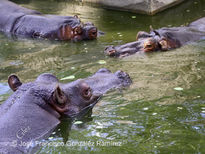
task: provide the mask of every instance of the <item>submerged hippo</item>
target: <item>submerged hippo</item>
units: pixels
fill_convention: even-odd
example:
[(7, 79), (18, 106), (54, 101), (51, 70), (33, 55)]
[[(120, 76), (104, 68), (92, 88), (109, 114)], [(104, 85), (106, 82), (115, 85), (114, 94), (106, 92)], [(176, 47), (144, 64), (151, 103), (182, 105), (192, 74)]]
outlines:
[(61, 40), (74, 40), (72, 41), (89, 40), (96, 39), (97, 35), (97, 28), (91, 23), (87, 23), (83, 24), (77, 16), (71, 17), (73, 16), (66, 16), (48, 15), (44, 15), (37, 11), (32, 10), (25, 8), (24, 8), (6, 0), (1, 0), (0, 3), (0, 31), (10, 34), (18, 36), (21, 36), (35, 38), (43, 38)]
[(11, 75), (8, 79), (8, 83), (10, 87), (14, 92), (0, 107), (0, 153), (28, 153), (33, 143), (35, 146), (35, 141), (43, 139), (49, 136), (56, 127), (60, 122), (59, 118), (63, 116), (73, 117), (88, 108), (92, 108), (98, 101), (101, 96), (109, 90), (128, 86), (132, 83), (129, 75), (124, 72), (120, 71), (113, 73), (106, 69), (101, 69), (92, 76), (85, 79), (80, 79), (73, 82), (64, 84), (59, 82), (59, 81), (54, 75), (46, 73), (39, 76), (37, 78), (34, 82), (25, 83), (23, 84), (16, 75)]
[(134, 42), (129, 43), (122, 45), (115, 46), (110, 46), (105, 49), (105, 53), (110, 56), (113, 57), (123, 57), (134, 54), (137, 52), (142, 52), (161, 51), (165, 51), (173, 49), (178, 48), (188, 43), (202, 39), (205, 35), (205, 17), (193, 22), (187, 26), (181, 27), (166, 28), (162, 28), (157, 30), (153, 30), (151, 27), (151, 33), (144, 32), (142, 31), (138, 32), (136, 39), (138, 39)]

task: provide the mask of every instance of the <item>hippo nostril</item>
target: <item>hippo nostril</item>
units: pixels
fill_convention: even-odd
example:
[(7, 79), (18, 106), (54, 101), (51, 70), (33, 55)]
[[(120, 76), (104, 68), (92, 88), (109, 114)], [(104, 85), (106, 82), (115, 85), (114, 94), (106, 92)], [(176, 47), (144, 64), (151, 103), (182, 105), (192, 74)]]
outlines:
[(125, 86), (129, 85), (133, 82), (132, 81), (129, 75), (126, 73), (122, 71), (118, 71), (114, 74), (122, 81), (124, 81), (121, 83)]
[(95, 73), (110, 73), (112, 72), (108, 69), (106, 68), (102, 68), (100, 69)]
[(92, 32), (92, 35), (96, 35), (97, 32)]
[(89, 33), (89, 39), (95, 39), (97, 36), (97, 29), (98, 28), (94, 27), (90, 29), (88, 35)]
[(116, 52), (117, 51), (113, 49), (113, 50), (108, 51), (108, 55), (110, 56), (114, 56)]
[(128, 75), (124, 72), (119, 70), (120, 71), (118, 71), (114, 74), (116, 75), (120, 78), (125, 77), (123, 76)]

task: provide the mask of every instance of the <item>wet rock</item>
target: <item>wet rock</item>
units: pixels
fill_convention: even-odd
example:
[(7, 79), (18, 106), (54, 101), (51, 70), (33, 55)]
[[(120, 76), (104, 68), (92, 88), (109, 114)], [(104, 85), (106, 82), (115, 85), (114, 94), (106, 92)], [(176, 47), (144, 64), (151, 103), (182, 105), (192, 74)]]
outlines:
[(141, 13), (150, 14), (152, 15), (165, 9), (175, 5), (183, 1), (184, 0), (83, 0), (83, 2), (87, 2), (99, 4), (107, 8), (121, 10), (134, 12)]

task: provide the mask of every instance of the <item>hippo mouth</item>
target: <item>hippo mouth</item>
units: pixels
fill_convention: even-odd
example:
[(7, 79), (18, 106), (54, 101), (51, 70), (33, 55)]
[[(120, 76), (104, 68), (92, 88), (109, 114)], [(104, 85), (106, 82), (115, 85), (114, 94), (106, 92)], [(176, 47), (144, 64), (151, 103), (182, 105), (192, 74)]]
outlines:
[(100, 96), (96, 96), (96, 100), (91, 104), (81, 109), (79, 112), (70, 114), (68, 115), (69, 114), (65, 114), (65, 116), (71, 118), (71, 119), (75, 118), (84, 117), (89, 111), (93, 109), (94, 106), (98, 103), (102, 96), (101, 94)]
[(111, 57), (123, 57), (133, 54), (137, 53), (135, 52), (143, 51), (143, 47), (141, 42), (137, 41), (129, 43), (123, 45), (115, 46), (109, 46), (105, 49), (104, 53), (105, 51), (105, 54)]
[(70, 40), (74, 41), (78, 42), (76, 41), (87, 40), (93, 40), (97, 38), (97, 35), (98, 31), (96, 27), (92, 24), (93, 25), (83, 25), (77, 26), (74, 28), (73, 28), (69, 25), (65, 25), (60, 28), (60, 32), (58, 38), (59, 36), (59, 40), (65, 41)]

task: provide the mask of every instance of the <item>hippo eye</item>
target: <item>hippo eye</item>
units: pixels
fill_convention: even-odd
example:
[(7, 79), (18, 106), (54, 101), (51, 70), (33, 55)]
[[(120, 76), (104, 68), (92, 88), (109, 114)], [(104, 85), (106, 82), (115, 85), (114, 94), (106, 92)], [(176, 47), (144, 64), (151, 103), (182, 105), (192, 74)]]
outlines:
[(95, 31), (91, 33), (94, 35), (97, 33)]
[(146, 45), (146, 47), (151, 48), (152, 46), (153, 45), (150, 44)]
[(91, 95), (92, 97), (92, 92), (90, 87), (85, 89), (84, 89), (82, 94), (84, 98), (89, 99), (90, 99)]
[(82, 92), (81, 91), (81, 95), (84, 96), (82, 97), (88, 100), (91, 98), (92, 94), (92, 90), (91, 89), (86, 83), (82, 83), (80, 87)]
[(77, 32), (78, 34), (82, 34), (82, 29), (80, 27)]
[(91, 89), (89, 88), (87, 89), (85, 89), (83, 93), (84, 97), (90, 97), (91, 95)]

